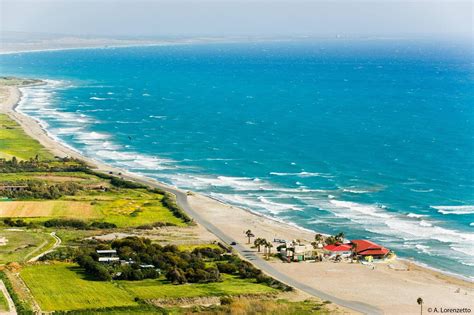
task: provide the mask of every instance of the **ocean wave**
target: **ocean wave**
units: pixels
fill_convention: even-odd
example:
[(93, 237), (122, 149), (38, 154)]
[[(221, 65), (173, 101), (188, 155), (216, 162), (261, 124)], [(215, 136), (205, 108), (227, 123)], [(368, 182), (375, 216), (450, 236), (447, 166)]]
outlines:
[(419, 244), (415, 244), (417, 245), (413, 246), (421, 252), (429, 255), (432, 255), (431, 251), (429, 250), (430, 248), (430, 246)]
[(103, 150), (99, 149), (94, 154), (102, 160), (111, 161), (117, 165), (126, 168), (134, 170), (135, 169), (144, 169), (163, 170), (173, 168), (171, 160), (166, 159), (162, 159), (133, 152), (110, 150)]
[(109, 98), (95, 97), (91, 97), (88, 99), (92, 100), (103, 101), (108, 99)]
[(280, 176), (295, 176), (303, 178), (306, 177), (318, 177), (331, 178), (333, 177), (331, 174), (315, 172), (311, 172), (301, 171), (303, 172), (292, 173), (276, 172), (272, 172), (268, 173), (271, 175)]
[[(433, 221), (427, 219), (411, 218), (399, 214), (386, 211), (383, 206), (377, 205), (364, 204), (353, 202), (333, 199), (328, 201), (316, 201), (315, 205), (320, 208), (331, 212), (337, 217), (350, 220), (358, 224), (367, 231), (380, 235), (389, 235), (400, 241), (415, 241), (419, 242), (436, 241), (454, 246), (465, 244), (472, 244), (474, 241), (474, 234), (464, 232), (439, 226)], [(470, 256), (474, 257), (474, 252), (471, 251)]]
[(474, 214), (474, 205), (465, 205), (461, 206), (431, 206), (431, 208), (437, 209), (439, 213), (444, 214), (454, 214), (459, 215)]
[(343, 192), (347, 192), (357, 194), (361, 194), (370, 193), (374, 191), (359, 189), (347, 188), (343, 188), (342, 190)]
[(407, 217), (414, 218), (421, 218), (429, 216), (427, 215), (417, 214), (413, 213), (409, 213), (408, 212)]
[(415, 189), (411, 188), (410, 191), (421, 193), (425, 193), (432, 192), (435, 190), (433, 189)]

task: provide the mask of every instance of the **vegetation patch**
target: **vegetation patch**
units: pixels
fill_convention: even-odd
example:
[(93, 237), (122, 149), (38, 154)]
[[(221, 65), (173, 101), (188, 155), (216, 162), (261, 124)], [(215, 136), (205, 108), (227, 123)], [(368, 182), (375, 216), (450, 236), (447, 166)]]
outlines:
[(4, 245), (0, 246), (0, 264), (5, 264), (11, 262), (20, 262), (24, 261), (35, 252), (39, 249), (49, 246), (53, 241), (50, 235), (42, 232), (26, 230), (10, 230), (2, 229), (0, 232), (0, 238), (7, 239)]
[(47, 201), (16, 201), (0, 202), (0, 217), (16, 217), (20, 218), (49, 217), (79, 217), (87, 219), (98, 218), (102, 217), (101, 213), (88, 202), (72, 202), (61, 200), (49, 200)]
[[(141, 299), (146, 300), (150, 299), (212, 296), (217, 294), (221, 296), (251, 294), (272, 294), (280, 292), (250, 279), (242, 279), (236, 276), (224, 276), (222, 282), (197, 284), (175, 285), (163, 279), (152, 279), (137, 281), (97, 281), (87, 276), (78, 265), (66, 263), (25, 266), (21, 271), (21, 276), (31, 291), (34, 297), (44, 311), (61, 310), (71, 310), (102, 309), (106, 307), (138, 307)], [(120, 308), (115, 310), (119, 312)]]
[(3, 139), (0, 143), (0, 158), (4, 158), (9, 159), (15, 156), (20, 159), (28, 159), (38, 157), (46, 160), (53, 159), (53, 156), (37, 141), (28, 136), (17, 123), (4, 114), (0, 114), (0, 139)]
[(0, 280), (2, 280), (15, 305), (18, 314), (28, 314), (32, 313), (31, 307), (30, 307), (28, 303), (19, 296), (15, 290), (10, 280), (4, 271), (0, 271)]
[(0, 312), (4, 311), (8, 311), (9, 309), (9, 307), (8, 302), (6, 298), (2, 292), (0, 292)]
[(76, 265), (72, 264), (52, 264), (48, 265), (35, 265), (26, 267), (21, 270), (21, 276), (27, 285), (35, 299), (44, 311), (64, 310), (87, 309), (122, 306), (134, 306), (138, 305), (129, 293), (111, 282), (93, 281), (84, 274), (82, 269)]

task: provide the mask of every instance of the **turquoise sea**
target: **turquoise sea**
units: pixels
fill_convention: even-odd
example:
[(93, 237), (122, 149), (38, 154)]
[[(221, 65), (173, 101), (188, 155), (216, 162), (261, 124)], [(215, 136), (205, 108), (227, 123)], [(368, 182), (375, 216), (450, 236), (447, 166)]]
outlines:
[(18, 110), (39, 119), (50, 134), (86, 155), (182, 188), (195, 190), (232, 204), (309, 229), (326, 233), (344, 232), (348, 238), (369, 238), (394, 250), (398, 255), (449, 272), (474, 278), (474, 57), (468, 46), (457, 43), (427, 41), (353, 40), (322, 41), (303, 40), (297, 41), (87, 49), (0, 55), (0, 75), (15, 75), (49, 80), (47, 85), (22, 89), (24, 96)]

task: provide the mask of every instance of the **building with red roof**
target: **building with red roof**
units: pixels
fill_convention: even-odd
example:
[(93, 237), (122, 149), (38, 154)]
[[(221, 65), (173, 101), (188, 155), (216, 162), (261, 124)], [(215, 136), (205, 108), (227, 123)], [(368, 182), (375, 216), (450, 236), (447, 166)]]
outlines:
[(352, 253), (352, 246), (353, 245), (349, 244), (336, 243), (334, 244), (325, 245), (323, 248), (328, 255), (331, 256), (337, 256), (335, 255), (344, 256), (350, 256)]
[(352, 244), (348, 244), (335, 243), (335, 244), (324, 245), (323, 249), (328, 251), (337, 252), (351, 251), (352, 246), (350, 245)]
[(357, 255), (365, 257), (370, 256), (371, 256), (378, 259), (385, 258), (390, 252), (390, 250), (369, 240), (352, 240), (350, 244), (354, 245), (354, 249)]

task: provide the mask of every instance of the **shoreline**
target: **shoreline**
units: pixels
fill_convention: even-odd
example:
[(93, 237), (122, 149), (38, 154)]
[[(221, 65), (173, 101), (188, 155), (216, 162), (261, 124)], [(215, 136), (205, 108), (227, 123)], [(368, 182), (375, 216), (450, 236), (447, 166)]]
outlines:
[[(251, 226), (256, 226), (255, 230), (270, 236), (283, 236), (287, 239), (301, 239), (312, 241), (316, 232), (312, 231), (256, 213), (248, 209), (227, 204), (215, 198), (193, 192), (188, 196), (188, 192), (147, 177), (121, 169), (82, 155), (81, 153), (51, 136), (38, 120), (25, 114), (17, 109), (22, 95), (20, 88), (13, 86), (9, 86), (9, 96), (4, 107), (0, 108), (0, 112), (4, 113), (21, 125), (26, 133), (41, 143), (47, 150), (60, 157), (69, 156), (82, 160), (98, 171), (107, 172), (122, 173), (124, 178), (161, 188), (174, 193), (178, 199), (183, 198), (185, 203), (190, 205), (189, 209), (184, 209), (192, 218), (199, 217), (196, 221), (216, 236), (228, 244), (230, 240), (238, 240), (240, 244), (245, 238), (241, 232)], [(411, 272), (417, 272), (421, 278), (431, 278), (457, 286), (464, 286), (471, 296), (474, 292), (472, 280), (461, 275), (454, 275), (412, 261), (408, 259), (396, 258), (394, 262), (387, 264), (377, 264), (377, 271), (394, 274), (402, 272), (386, 267), (392, 264), (403, 264)], [(310, 267), (334, 267), (333, 263), (305, 264), (285, 264), (277, 262), (268, 262), (274, 269), (290, 278), (295, 279), (307, 285), (305, 281), (305, 272), (301, 275), (297, 275), (297, 271), (285, 267), (303, 266), (308, 271)], [(316, 291), (324, 294), (336, 304), (368, 313), (379, 313), (375, 310), (363, 307), (368, 306), (366, 301), (361, 301), (362, 305), (352, 305), (353, 301), (359, 301), (359, 298), (351, 298), (339, 299), (340, 294), (328, 295), (318, 285)], [(359, 264), (344, 264), (350, 267), (355, 270), (360, 270), (359, 274), (365, 274), (367, 268)], [(249, 250), (251, 246), (238, 245), (236, 249), (241, 253)], [(219, 229), (213, 231), (205, 224), (209, 224)], [(229, 215), (236, 218), (233, 222), (229, 222)], [(320, 270), (326, 274), (329, 271), (324, 269)], [(253, 262), (258, 267), (262, 269), (257, 263)], [(409, 281), (405, 279), (402, 283)], [(245, 254), (244, 258), (249, 259)]]
[[(185, 193), (191, 192), (194, 195), (198, 195), (212, 200), (224, 206), (238, 209), (254, 216), (273, 221), (276, 224), (281, 224), (286, 226), (291, 229), (296, 229), (299, 233), (309, 233), (314, 234), (319, 233), (325, 236), (329, 236), (323, 233), (299, 226), (296, 224), (266, 215), (242, 206), (235, 206), (217, 198), (203, 193), (186, 190), (173, 186), (150, 177), (145, 176), (117, 167), (113, 166), (102, 161), (85, 156), (82, 152), (64, 142), (53, 135), (44, 127), (41, 120), (23, 113), (18, 107), (22, 96), (21, 88), (27, 88), (32, 86), (47, 85), (46, 80), (38, 83), (22, 87), (18, 87), (19, 97), (18, 101), (11, 107), (12, 111), (21, 115), (26, 118), (33, 120), (39, 127), (44, 135), (56, 143), (59, 147), (63, 147), (65, 152), (74, 153), (69, 155), (84, 161), (98, 170), (101, 171), (107, 170), (107, 172), (111, 170), (115, 173), (120, 173), (132, 180), (139, 181), (146, 180), (148, 185), (159, 185), (159, 187), (167, 189), (175, 189)], [(419, 262), (414, 259), (401, 257), (397, 255), (395, 259), (404, 261), (410, 264), (416, 265), (418, 267), (442, 274), (443, 276), (452, 277), (458, 280), (474, 283), (474, 279), (463, 275), (433, 267), (425, 263)], [(304, 239), (310, 242), (314, 239)], [(41, 143), (40, 138), (34, 138), (37, 140)], [(94, 50), (96, 47), (92, 47)]]

